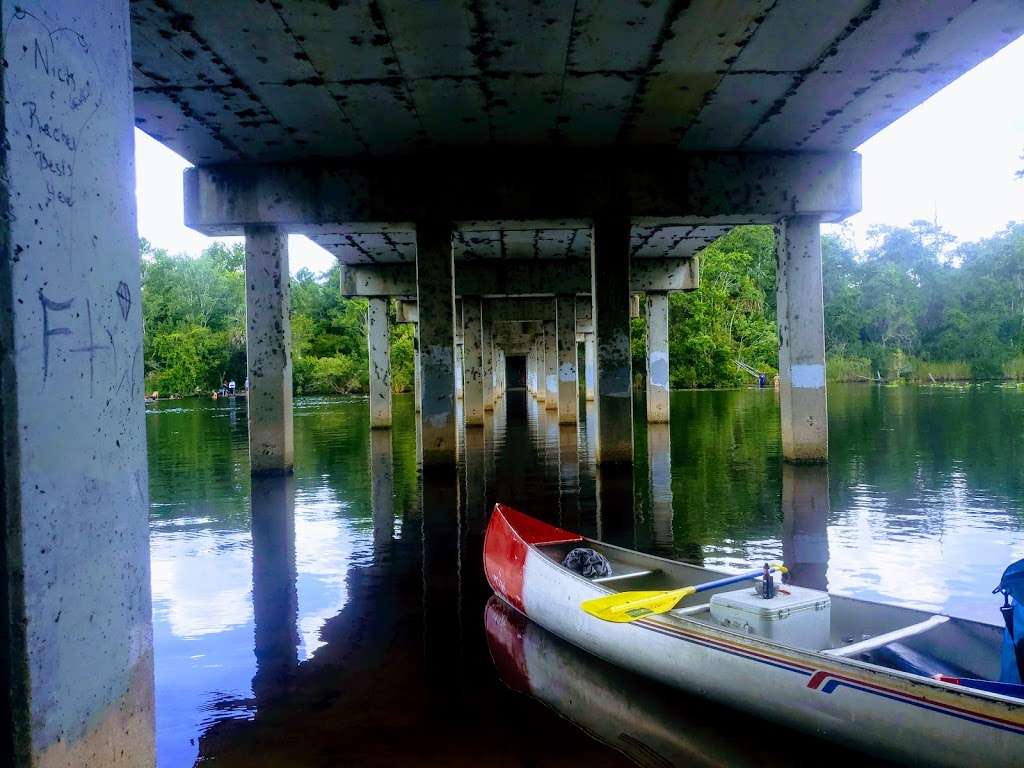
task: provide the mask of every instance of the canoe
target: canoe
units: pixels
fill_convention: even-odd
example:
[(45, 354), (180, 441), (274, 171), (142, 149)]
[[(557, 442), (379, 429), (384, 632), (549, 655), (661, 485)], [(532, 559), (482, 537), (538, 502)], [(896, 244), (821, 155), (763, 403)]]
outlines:
[[(754, 633), (760, 626), (721, 622), (721, 607), (743, 600), (753, 586), (733, 585), (700, 593), (667, 614), (647, 616), (631, 623), (606, 622), (581, 610), (580, 603), (619, 591), (668, 589), (701, 584), (730, 574), (648, 555), (582, 537), (498, 503), (491, 516), (484, 541), (484, 570), (493, 591), (513, 608), (562, 639), (609, 662), (676, 687), (890, 760), (945, 766), (1024, 766), (1024, 699), (974, 689), (931, 677), (937, 673), (959, 678), (998, 679), (1002, 629), (998, 626), (824, 593), (811, 594), (817, 614), (794, 610), (796, 632), (781, 632), (770, 638)], [(606, 557), (612, 568), (609, 576), (591, 580), (561, 565), (566, 554), (576, 547), (589, 547)], [(801, 636), (804, 626), (825, 616), (825, 636), (812, 630)], [(783, 601), (815, 592), (791, 586)], [(776, 612), (786, 623), (790, 618), (784, 610)]]
[(817, 739), (809, 739), (794, 750), (796, 732), (782, 730), (778, 725), (716, 706), (610, 664), (579, 649), (532, 622), (495, 595), (490, 596), (485, 609), (485, 633), (492, 661), (500, 678), (512, 690), (533, 697), (595, 739), (620, 752), (642, 768), (685, 766), (689, 768), (792, 768), (794, 753), (828, 750), (830, 766), (852, 764), (854, 756)]

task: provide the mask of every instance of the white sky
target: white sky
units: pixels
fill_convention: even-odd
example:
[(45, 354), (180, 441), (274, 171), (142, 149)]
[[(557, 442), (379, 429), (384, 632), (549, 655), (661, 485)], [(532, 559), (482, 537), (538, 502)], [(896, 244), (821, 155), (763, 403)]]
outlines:
[[(1024, 179), (1015, 179), (1015, 171), (1024, 166), (1024, 99), (1018, 98), (1024, 65), (1024, 37), (1020, 38), (863, 144), (863, 211), (849, 220), (856, 241), (863, 248), (867, 227), (881, 223), (904, 225), (917, 218), (937, 219), (946, 230), (965, 242), (987, 236), (1004, 228), (1008, 222), (1024, 220)], [(139, 233), (155, 246), (176, 252), (197, 253), (213, 241), (183, 226), (182, 171), (189, 165), (185, 160), (136, 129), (136, 162)], [(305, 266), (319, 273), (332, 267), (333, 257), (304, 237), (292, 235), (289, 242), (290, 267), (293, 273)]]

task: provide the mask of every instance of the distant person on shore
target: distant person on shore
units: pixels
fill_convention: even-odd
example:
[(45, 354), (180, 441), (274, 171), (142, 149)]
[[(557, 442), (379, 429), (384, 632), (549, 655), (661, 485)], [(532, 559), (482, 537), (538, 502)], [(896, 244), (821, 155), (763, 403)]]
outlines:
[(249, 379), (247, 376), (244, 382), (244, 390), (247, 394), (248, 393), (249, 387)]
[(231, 397), (235, 395), (236, 383), (233, 379), (228, 382), (228, 393)]

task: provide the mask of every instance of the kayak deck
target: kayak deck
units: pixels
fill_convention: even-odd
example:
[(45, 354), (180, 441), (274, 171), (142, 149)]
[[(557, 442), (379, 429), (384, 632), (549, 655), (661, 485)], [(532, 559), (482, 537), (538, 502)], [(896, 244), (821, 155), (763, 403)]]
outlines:
[[(1002, 627), (995, 625), (948, 617), (919, 610), (863, 601), (847, 597), (831, 595), (830, 647), (821, 652), (823, 656), (848, 659), (884, 668), (930, 677), (940, 674), (956, 677), (997, 680), (999, 675), (999, 651), (1002, 640)], [(536, 550), (559, 565), (570, 550), (579, 546), (589, 547), (601, 553), (611, 564), (611, 576), (588, 580), (609, 593), (639, 590), (666, 590), (699, 584), (731, 574), (649, 555), (592, 540), (584, 540), (537, 545)], [(717, 627), (711, 615), (709, 601), (714, 594), (736, 590), (737, 585), (729, 585), (692, 596), (662, 618), (672, 622), (690, 622)]]

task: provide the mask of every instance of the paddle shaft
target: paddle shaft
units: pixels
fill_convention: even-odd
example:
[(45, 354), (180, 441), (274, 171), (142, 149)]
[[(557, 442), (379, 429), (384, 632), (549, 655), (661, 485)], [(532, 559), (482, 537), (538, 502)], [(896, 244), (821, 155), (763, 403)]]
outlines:
[[(642, 600), (641, 602), (649, 602), (655, 600), (664, 600), (671, 597), (676, 597), (677, 602), (693, 594), (756, 578), (763, 574), (763, 569), (756, 569), (748, 572), (667, 592), (663, 594)], [(636, 609), (637, 603), (626, 603), (611, 610), (624, 613)]]
[(697, 593), (748, 580), (761, 576), (765, 571), (762, 569), (756, 569), (744, 573), (700, 584), (694, 586), (693, 593)]

